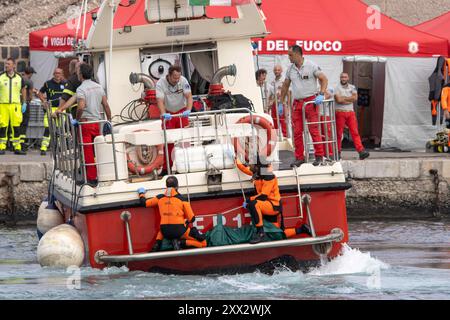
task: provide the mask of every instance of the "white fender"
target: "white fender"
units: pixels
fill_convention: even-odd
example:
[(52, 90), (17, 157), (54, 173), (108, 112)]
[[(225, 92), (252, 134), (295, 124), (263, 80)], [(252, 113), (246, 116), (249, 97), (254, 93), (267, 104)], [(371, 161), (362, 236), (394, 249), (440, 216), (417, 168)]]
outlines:
[(48, 201), (43, 201), (40, 206), (38, 211), (37, 224), (37, 229), (43, 234), (44, 234), (51, 229), (55, 227), (64, 223), (64, 219), (63, 216), (57, 208), (53, 206), (48, 206)]
[(70, 266), (75, 266), (79, 267), (83, 264), (85, 252), (83, 240), (77, 230), (73, 227), (67, 224), (63, 224), (49, 230), (40, 240), (37, 250), (37, 259), (41, 266), (58, 267), (62, 267), (66, 268)]

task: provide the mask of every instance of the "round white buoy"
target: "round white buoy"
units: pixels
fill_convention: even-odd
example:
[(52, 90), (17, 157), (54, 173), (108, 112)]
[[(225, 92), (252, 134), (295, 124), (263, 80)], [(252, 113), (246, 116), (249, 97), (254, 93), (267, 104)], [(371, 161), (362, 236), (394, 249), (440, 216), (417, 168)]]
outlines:
[(40, 233), (44, 234), (51, 229), (55, 227), (64, 223), (64, 219), (63, 216), (58, 209), (54, 206), (49, 206), (47, 201), (43, 201), (40, 206), (38, 211), (37, 224), (37, 228)]
[(41, 266), (58, 267), (81, 266), (84, 260), (84, 245), (81, 236), (75, 228), (67, 224), (62, 224), (50, 230), (40, 239), (37, 251), (37, 259)]

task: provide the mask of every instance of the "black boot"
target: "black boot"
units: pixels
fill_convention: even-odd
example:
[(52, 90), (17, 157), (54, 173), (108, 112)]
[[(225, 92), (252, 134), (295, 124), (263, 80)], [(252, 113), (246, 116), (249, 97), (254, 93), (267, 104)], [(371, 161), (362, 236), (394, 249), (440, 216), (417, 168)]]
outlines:
[(265, 233), (263, 227), (257, 227), (257, 231), (256, 232), (250, 240), (249, 243), (252, 244), (256, 244), (260, 242), (264, 239), (265, 235)]
[(296, 234), (300, 234), (305, 233), (309, 235), (310, 236), (312, 236), (312, 232), (310, 226), (306, 224), (303, 224), (301, 227), (297, 228), (296, 229)]
[(370, 153), (364, 150), (360, 152), (359, 155), (359, 159), (362, 160), (363, 160), (369, 157), (370, 155)]
[(179, 239), (173, 239), (172, 242), (173, 250), (176, 251), (181, 250), (181, 244)]
[(206, 236), (199, 231), (196, 227), (192, 227), (190, 231), (189, 236), (190, 236), (197, 240), (201, 242), (205, 240), (206, 238)]
[(151, 252), (155, 252), (160, 251), (162, 243), (162, 240), (156, 240), (156, 241), (152, 249), (151, 248)]
[(304, 161), (306, 160), (297, 160), (299, 159), (295, 160), (293, 163), (292, 162), (290, 166), (293, 168), (295, 167), (299, 167), (306, 162)]
[(313, 166), (319, 166), (323, 161), (323, 157), (321, 156), (317, 156), (315, 159), (314, 163), (313, 161)]
[(24, 151), (20, 150), (16, 150), (15, 149), (14, 154), (19, 155), (25, 155), (28, 154)]

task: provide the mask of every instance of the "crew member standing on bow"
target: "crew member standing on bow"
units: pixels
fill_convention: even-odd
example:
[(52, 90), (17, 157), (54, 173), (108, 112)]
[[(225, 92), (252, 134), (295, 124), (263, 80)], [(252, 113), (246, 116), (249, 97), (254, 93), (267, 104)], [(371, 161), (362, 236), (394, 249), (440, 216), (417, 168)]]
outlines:
[[(245, 166), (235, 157), (236, 164), (240, 171), (252, 177), (256, 192), (256, 195), (250, 197), (250, 201), (243, 204), (244, 208), (248, 209), (251, 215), (253, 223), (257, 230), (249, 242), (252, 244), (260, 243), (265, 237), (264, 226), (264, 220), (273, 224), (284, 231), (286, 238), (289, 238), (299, 234), (304, 233), (311, 235), (310, 229), (308, 225), (304, 224), (297, 228), (293, 228), (285, 229), (282, 214), (282, 206), (280, 193), (277, 179), (273, 172), (272, 165), (263, 163), (265, 159), (258, 156), (256, 165)], [(277, 222), (279, 217), (281, 217), (281, 223)]]
[[(288, 53), (290, 61), (292, 64), (287, 71), (286, 77), (281, 94), (281, 101), (285, 101), (290, 85), (293, 84), (291, 89), (293, 100), (292, 121), (294, 129), (295, 156), (296, 160), (290, 165), (293, 167), (300, 167), (305, 161), (303, 135), (303, 123), (302, 112), (304, 105), (308, 102), (313, 101), (316, 103), (307, 105), (305, 112), (307, 121), (315, 123), (319, 122), (319, 105), (323, 103), (325, 94), (328, 84), (328, 79), (322, 71), (320, 67), (311, 61), (304, 58), (302, 48), (297, 45), (290, 47)], [(311, 124), (308, 128), (314, 143), (315, 157), (314, 165), (319, 165), (323, 160), (324, 150), (318, 124)], [(318, 89), (318, 80), (320, 84), (320, 92)]]
[(49, 118), (48, 117), (54, 113), (58, 109), (61, 97), (65, 88), (66, 81), (64, 79), (64, 72), (61, 68), (56, 68), (53, 74), (53, 78), (45, 82), (38, 95), (40, 99), (44, 106), (45, 111), (44, 120), (44, 127), (45, 129), (41, 145), (41, 155), (46, 155), (50, 142)]
[(27, 107), (25, 98), (22, 90), (25, 86), (24, 80), (15, 70), (15, 60), (12, 58), (8, 58), (5, 63), (5, 71), (0, 76), (0, 155), (6, 154), (5, 153), (8, 137), (8, 128), (11, 127), (13, 135), (12, 142), (15, 154), (26, 155), (26, 153), (22, 149), (20, 141), (20, 127), (23, 118), (23, 114), (26, 110)]
[[(169, 67), (168, 75), (165, 78), (161, 78), (156, 85), (156, 95), (158, 107), (167, 129), (174, 129), (187, 127), (190, 123), (188, 118), (191, 112), (193, 104), (193, 99), (190, 85), (186, 78), (181, 75), (181, 67), (176, 65)], [(166, 163), (166, 156), (164, 159), (164, 166), (162, 175), (167, 174), (168, 165), (172, 168), (172, 158), (171, 156), (174, 146), (173, 144), (168, 144), (169, 164)], [(173, 116), (178, 114), (182, 114), (182, 118), (173, 118)]]
[(154, 207), (158, 206), (160, 217), (160, 229), (157, 236), (155, 245), (153, 246), (152, 251), (160, 251), (163, 238), (171, 240), (174, 250), (179, 250), (182, 248), (191, 247), (204, 248), (207, 244), (204, 235), (199, 232), (196, 227), (189, 227), (189, 224), (195, 222), (195, 216), (189, 203), (178, 191), (178, 179), (174, 176), (169, 176), (166, 181), (166, 189), (165, 193), (149, 199), (145, 199), (145, 188), (138, 188), (141, 205), (145, 207)]

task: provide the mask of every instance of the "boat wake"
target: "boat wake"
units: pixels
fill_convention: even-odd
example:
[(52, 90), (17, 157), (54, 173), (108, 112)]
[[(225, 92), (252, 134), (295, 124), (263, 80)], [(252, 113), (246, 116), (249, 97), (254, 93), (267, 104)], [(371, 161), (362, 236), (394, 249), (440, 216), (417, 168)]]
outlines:
[(371, 256), (370, 252), (365, 253), (357, 249), (352, 248), (348, 245), (344, 244), (340, 255), (319, 267), (312, 270), (307, 274), (317, 276), (337, 275), (358, 274), (373, 274), (378, 273), (382, 270), (388, 269), (389, 265)]

